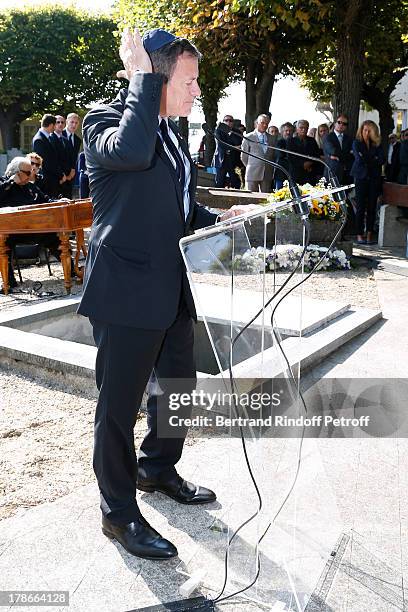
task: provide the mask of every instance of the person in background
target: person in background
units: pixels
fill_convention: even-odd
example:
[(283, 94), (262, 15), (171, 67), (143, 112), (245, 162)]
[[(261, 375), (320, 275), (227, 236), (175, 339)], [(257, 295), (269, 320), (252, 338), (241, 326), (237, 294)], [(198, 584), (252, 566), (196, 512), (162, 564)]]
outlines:
[(64, 169), (61, 164), (61, 157), (53, 137), (52, 136), (56, 123), (56, 118), (54, 115), (46, 114), (41, 118), (41, 127), (35, 135), (32, 142), (33, 151), (42, 157), (43, 161), (43, 177), (42, 188), (47, 195), (53, 198), (57, 198), (61, 193), (63, 184), (66, 180)]
[(72, 199), (72, 193), (75, 180), (75, 170), (77, 166), (77, 162), (82, 142), (81, 138), (76, 133), (80, 123), (80, 118), (78, 114), (74, 113), (68, 113), (66, 121), (66, 127), (63, 129), (62, 134), (68, 141), (68, 145), (69, 165), (71, 169), (71, 172), (68, 186), (66, 188), (68, 191), (70, 199)]
[(315, 136), (315, 139), (319, 149), (320, 156), (323, 160), (324, 155), (323, 150), (323, 141), (325, 138), (329, 133), (329, 129), (327, 124), (323, 123), (318, 126), (317, 129)]
[(267, 130), (270, 135), (273, 136), (280, 137), (280, 132), (278, 127), (274, 125), (270, 125)]
[[(216, 148), (214, 156), (214, 165), (216, 169), (216, 179), (215, 183), (216, 187), (221, 188), (226, 187), (227, 175), (229, 178), (230, 186), (236, 189), (240, 189), (241, 183), (238, 175), (235, 170), (239, 165), (239, 152), (229, 149), (227, 145), (240, 146), (242, 139), (239, 134), (233, 131), (234, 123), (233, 115), (225, 115), (221, 125), (218, 125), (215, 131), (215, 135), (227, 144), (226, 145), (216, 140)], [(224, 126), (228, 126), (226, 130)]]
[(360, 126), (352, 146), (354, 161), (351, 171), (355, 183), (356, 201), (356, 231), (358, 244), (374, 244), (373, 235), (377, 201), (381, 191), (381, 180), (382, 166), (385, 160), (380, 137), (379, 129), (376, 123), (370, 120), (366, 120)]
[(75, 167), (72, 167), (72, 151), (71, 146), (67, 138), (65, 137), (64, 132), (66, 125), (66, 120), (64, 116), (60, 115), (56, 115), (56, 122), (53, 136), (60, 159), (60, 164), (64, 171), (66, 180), (61, 187), (61, 192), (63, 196), (72, 199), (72, 193), (73, 179), (75, 176)]
[(260, 191), (264, 193), (271, 192), (274, 169), (270, 164), (258, 159), (251, 157), (248, 153), (256, 155), (267, 160), (273, 161), (275, 157), (275, 151), (267, 147), (276, 145), (277, 140), (277, 136), (272, 136), (267, 133), (268, 121), (268, 115), (262, 114), (257, 117), (255, 130), (247, 135), (241, 146), (242, 151), (241, 156), (241, 160), (246, 167), (245, 180), (246, 188), (250, 191)]
[(399, 152), (399, 166), (398, 183), (406, 185), (408, 182), (408, 129), (401, 132), (401, 144)]
[(312, 138), (316, 138), (317, 128), (313, 127), (311, 128), (310, 128), (307, 134), (308, 136)]
[(77, 172), (79, 176), (79, 195), (81, 199), (89, 198), (90, 192), (89, 182), (89, 178), (87, 170), (86, 165), (85, 153), (82, 151), (79, 155), (78, 159), (77, 168)]
[[(287, 145), (287, 141), (293, 137), (294, 130), (294, 126), (289, 121), (281, 125), (280, 132), (282, 136), (277, 140), (276, 146), (282, 149), (285, 149)], [(291, 165), (289, 157), (287, 154), (280, 151), (278, 151), (277, 154), (276, 162), (283, 166), (290, 174), (291, 170)], [(283, 183), (288, 178), (280, 171), (275, 169), (274, 184), (275, 189), (282, 189)]]
[(26, 155), (29, 160), (31, 165), (32, 171), (32, 176), (29, 182), (36, 184), (41, 190), (42, 178), (42, 163), (43, 161), (41, 156), (34, 152), (32, 152)]
[[(350, 171), (354, 158), (352, 152), (352, 139), (347, 133), (348, 119), (342, 112), (337, 118), (333, 128), (323, 140), (323, 151), (326, 162), (339, 181), (340, 185), (346, 185), (350, 183)], [(329, 174), (326, 168), (324, 174), (325, 179), (329, 179)]]
[(396, 133), (391, 133), (388, 138), (387, 160), (385, 167), (385, 173), (386, 181), (393, 182), (397, 182), (399, 174), (400, 168), (400, 150), (401, 144), (398, 140)]
[(290, 137), (293, 137), (295, 130), (295, 125), (289, 122), (284, 122), (280, 127), (280, 137), (286, 139)]
[[(4, 176), (0, 178), (0, 208), (21, 206), (35, 204), (46, 203), (52, 201), (48, 195), (43, 193), (39, 187), (33, 182), (34, 174), (29, 156), (24, 157), (16, 157), (8, 164)], [(17, 284), (11, 264), (11, 250), (17, 244), (28, 244), (37, 243), (47, 247), (56, 258), (60, 260), (59, 246), (60, 242), (56, 233), (34, 233), (30, 234), (12, 234), (8, 236), (6, 243), (9, 248), (9, 284), (11, 289), (16, 287)]]
[[(286, 150), (309, 156), (319, 157), (319, 150), (316, 141), (311, 137), (307, 135), (309, 127), (309, 122), (303, 119), (297, 122), (296, 132), (296, 136), (286, 141)], [(320, 163), (295, 156), (291, 156), (290, 161), (293, 178), (300, 185), (307, 183), (314, 185), (322, 175), (322, 167)]]

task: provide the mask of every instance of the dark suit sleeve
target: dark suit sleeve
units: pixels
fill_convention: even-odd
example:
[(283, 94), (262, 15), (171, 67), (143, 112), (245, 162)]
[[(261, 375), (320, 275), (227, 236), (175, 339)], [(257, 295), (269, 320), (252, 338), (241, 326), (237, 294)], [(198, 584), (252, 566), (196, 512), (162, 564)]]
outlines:
[[(33, 150), (43, 158), (43, 166), (44, 174), (56, 176), (58, 180), (63, 177), (64, 173), (61, 163), (61, 157), (59, 153), (59, 147), (51, 142), (47, 143), (41, 138), (33, 138)], [(47, 145), (51, 145), (51, 154), (49, 148)]]
[(1, 178), (0, 179), (0, 200), (1, 206), (7, 206), (7, 200), (11, 189), (15, 181), (11, 178), (7, 178), (3, 177)]
[(191, 225), (194, 230), (200, 229), (209, 226), (214, 225), (218, 215), (210, 212), (206, 208), (199, 204), (195, 202)]
[(54, 201), (37, 186), (35, 183), (32, 187), (33, 191), (36, 195), (36, 200), (35, 198), (36, 203), (48, 203)]
[(402, 141), (401, 144), (399, 151), (399, 160), (400, 164), (405, 166), (408, 165), (408, 140), (406, 141)]
[(93, 110), (85, 117), (83, 125), (84, 145), (89, 154), (89, 159), (95, 164), (112, 171), (128, 171), (132, 170), (141, 171), (149, 168), (154, 154), (157, 135), (159, 110), (163, 78), (158, 74), (148, 74), (138, 73), (132, 77), (122, 113), (114, 104), (98, 107)]
[(334, 139), (335, 137), (337, 141), (337, 136), (330, 134), (329, 134), (324, 138), (323, 143), (323, 152), (325, 156), (329, 157), (330, 155), (337, 156), (338, 156), (338, 152)]

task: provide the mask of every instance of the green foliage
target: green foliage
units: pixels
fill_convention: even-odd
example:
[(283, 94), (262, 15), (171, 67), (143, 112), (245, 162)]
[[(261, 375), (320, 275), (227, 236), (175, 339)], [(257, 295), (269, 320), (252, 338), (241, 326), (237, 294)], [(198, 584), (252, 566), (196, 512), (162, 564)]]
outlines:
[(117, 39), (113, 36), (116, 26), (109, 17), (98, 15), (92, 15), (69, 8), (54, 8), (49, 6), (20, 10), (8, 10), (0, 13), (0, 112), (5, 113), (12, 110), (18, 114), (20, 119), (34, 114), (67, 109), (71, 110), (81, 108), (97, 100), (110, 98), (117, 88), (115, 73), (120, 66), (117, 50)]
[[(366, 95), (367, 91), (373, 87), (379, 92), (385, 93), (388, 97), (398, 81), (406, 71), (408, 63), (408, 0), (375, 0), (371, 18), (370, 27), (364, 29), (365, 41), (364, 84), (362, 95)], [(301, 76), (303, 83), (317, 100), (327, 101), (332, 99), (334, 92), (335, 51), (336, 22), (333, 15), (329, 12), (324, 35), (316, 45), (311, 49), (307, 56), (294, 63), (292, 68), (294, 73)]]

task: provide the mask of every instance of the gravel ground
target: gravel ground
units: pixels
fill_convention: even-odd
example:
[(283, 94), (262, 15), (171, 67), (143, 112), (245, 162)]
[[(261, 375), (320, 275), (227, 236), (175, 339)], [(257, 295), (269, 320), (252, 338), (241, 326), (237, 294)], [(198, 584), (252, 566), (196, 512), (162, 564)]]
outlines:
[[(347, 301), (353, 306), (372, 309), (379, 309), (379, 304), (376, 283), (372, 269), (366, 266), (361, 266), (344, 271), (330, 271), (316, 272), (303, 284), (303, 295), (313, 298), (322, 300)], [(254, 290), (262, 290), (261, 276), (255, 279), (253, 274), (240, 274), (235, 276), (235, 287), (239, 289)], [(288, 275), (283, 273), (277, 273), (274, 281), (274, 274), (270, 273), (266, 275), (266, 290), (271, 296), (275, 285), (275, 291), (287, 279)], [(217, 285), (225, 285), (229, 283), (228, 277), (218, 274), (205, 274), (201, 275), (195, 274), (194, 278), (199, 282), (210, 283)], [(289, 286), (302, 279), (298, 274)]]
[[(49, 299), (66, 295), (64, 284), (64, 279), (62, 267), (61, 263), (54, 261), (51, 265), (52, 276), (49, 276), (48, 270), (45, 264), (40, 266), (34, 265), (21, 267), (21, 271), (23, 280), (22, 284), (18, 283), (18, 287), (12, 289), (8, 295), (0, 295), (0, 311), (7, 311), (20, 306), (40, 301), (45, 301)], [(71, 294), (74, 295), (81, 293), (82, 289), (82, 285), (73, 278), (72, 283)], [(80, 261), (80, 267), (84, 264)], [(16, 271), (16, 279), (18, 279), (18, 275)]]
[[(94, 389), (82, 388), (75, 393), (66, 389), (62, 380), (51, 382), (39, 371), (22, 373), (7, 365), (0, 365), (0, 520), (16, 513), (21, 509), (54, 500), (93, 480), (92, 462), (93, 426), (95, 403)], [(343, 272), (320, 272), (313, 277), (304, 285), (304, 294), (312, 297), (337, 300), (348, 300), (357, 307), (378, 308), (378, 298), (375, 281), (371, 270), (364, 267)], [(55, 262), (52, 266), (53, 276), (49, 278), (46, 266), (23, 268), (24, 285), (18, 291), (7, 296), (0, 296), (0, 311), (7, 310), (48, 297), (28, 293), (33, 287), (35, 280), (42, 283), (41, 291), (52, 292), (56, 295), (65, 295), (61, 265)], [(135, 431), (137, 449), (145, 432), (145, 419), (143, 415), (137, 422)], [(237, 277), (237, 286), (244, 289), (253, 286), (253, 277), (245, 275)], [(225, 284), (225, 277), (211, 275), (211, 281), (217, 284)], [(80, 293), (81, 285), (73, 284), (72, 293)], [(272, 290), (273, 276), (267, 275), (267, 284)], [(280, 285), (286, 277), (280, 273), (276, 282)]]
[[(303, 286), (303, 294), (316, 299), (339, 300), (347, 300), (354, 306), (374, 309), (379, 308), (378, 297), (373, 272), (369, 267), (361, 265), (350, 270), (329, 272), (325, 271), (315, 273)], [(22, 269), (23, 283), (6, 296), (0, 294), (0, 311), (10, 310), (22, 305), (65, 295), (61, 263), (56, 262), (51, 264), (52, 276), (50, 277), (46, 266), (30, 266)], [(260, 290), (262, 284), (258, 283), (254, 288), (254, 276), (243, 274), (235, 277), (237, 288), (251, 290)], [(222, 275), (212, 274), (210, 275), (195, 275), (198, 281), (222, 285), (229, 281)], [(273, 274), (266, 274), (266, 288), (270, 293), (273, 288), (274, 278)], [(73, 279), (71, 294), (76, 295), (81, 293), (82, 285)], [(276, 284), (280, 285), (287, 278), (286, 274), (278, 273), (275, 280)], [(45, 292), (54, 294), (50, 296), (40, 294)]]
[[(63, 382), (50, 382), (39, 373), (34, 375), (18, 373), (3, 364), (0, 368), (0, 385), (1, 389), (0, 412), (0, 520), (14, 514), (20, 509), (57, 499), (92, 481), (94, 477), (92, 467), (93, 421), (96, 401), (92, 390), (84, 388), (77, 394), (65, 391)], [(143, 415), (137, 422), (135, 430), (136, 445), (141, 441), (145, 430), (145, 419)]]

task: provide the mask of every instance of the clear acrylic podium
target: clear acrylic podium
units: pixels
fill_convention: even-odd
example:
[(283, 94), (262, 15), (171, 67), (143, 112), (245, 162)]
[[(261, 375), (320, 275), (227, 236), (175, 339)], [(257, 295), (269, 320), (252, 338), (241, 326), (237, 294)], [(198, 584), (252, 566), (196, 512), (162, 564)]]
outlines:
[[(205, 444), (214, 446), (212, 455), (219, 477), (219, 507), (214, 512), (214, 521), (196, 544), (192, 543), (190, 558), (177, 569), (187, 577), (200, 574), (208, 597), (220, 602), (225, 597), (243, 590), (233, 599), (247, 598), (263, 609), (304, 611), (309, 603), (341, 532), (341, 525), (319, 453), (318, 440), (303, 438), (301, 428), (286, 428), (283, 436), (279, 427), (249, 427), (237, 427), (209, 434)], [(201, 324), (207, 332), (213, 358), (213, 366), (198, 375), (197, 388), (208, 387), (209, 379), (217, 388), (253, 397), (254, 392), (284, 398), (279, 406), (267, 405), (256, 408), (258, 418), (295, 417), (306, 414), (299, 392), (302, 350), (302, 285), (279, 302), (283, 296), (302, 279), (304, 272), (302, 264), (289, 280), (291, 260), (299, 259), (305, 245), (305, 232), (300, 216), (294, 213), (291, 202), (282, 202), (244, 216), (223, 222), (182, 239), (180, 245)], [(213, 408), (228, 417), (248, 416), (248, 409), (233, 403)], [(255, 487), (245, 459), (244, 449), (256, 483)]]

